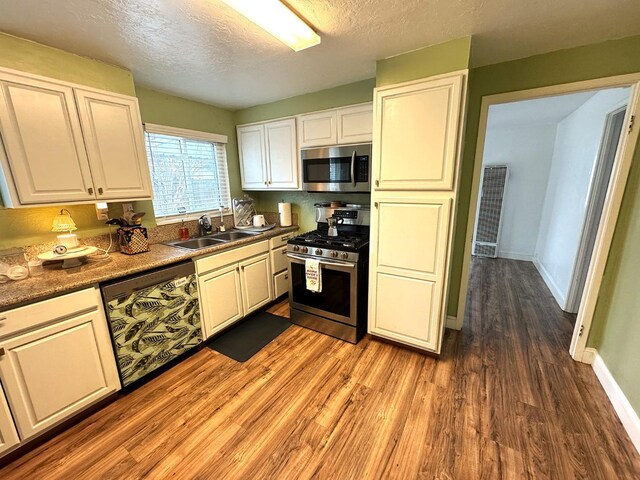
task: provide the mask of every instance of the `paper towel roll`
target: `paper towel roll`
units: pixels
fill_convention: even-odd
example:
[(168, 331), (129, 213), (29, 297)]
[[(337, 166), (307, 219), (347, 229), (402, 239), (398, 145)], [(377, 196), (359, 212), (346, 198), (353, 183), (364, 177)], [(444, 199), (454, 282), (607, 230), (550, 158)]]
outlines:
[(291, 203), (281, 202), (278, 203), (278, 207), (280, 222), (280, 226), (292, 226)]

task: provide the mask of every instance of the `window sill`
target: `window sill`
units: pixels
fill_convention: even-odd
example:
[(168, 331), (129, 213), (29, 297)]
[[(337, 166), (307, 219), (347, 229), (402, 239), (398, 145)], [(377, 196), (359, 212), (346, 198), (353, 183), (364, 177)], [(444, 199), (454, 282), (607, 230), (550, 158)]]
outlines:
[[(206, 214), (210, 216), (213, 221), (220, 216), (220, 211), (219, 211), (202, 212), (182, 215), (169, 217), (156, 217), (155, 220), (158, 226), (174, 224), (178, 223), (198, 220), (201, 216)], [(232, 215), (231, 209), (223, 211), (223, 216), (227, 216)]]

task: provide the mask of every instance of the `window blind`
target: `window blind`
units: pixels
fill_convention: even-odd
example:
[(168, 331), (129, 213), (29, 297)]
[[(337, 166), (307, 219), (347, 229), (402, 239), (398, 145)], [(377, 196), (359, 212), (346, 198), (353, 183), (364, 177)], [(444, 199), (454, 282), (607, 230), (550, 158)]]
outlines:
[(167, 127), (160, 131), (147, 127), (145, 133), (145, 139), (154, 195), (153, 203), (156, 218), (160, 219), (231, 208), (231, 203), (225, 143), (203, 139), (204, 134), (195, 131), (191, 137), (187, 131), (181, 130), (178, 135), (166, 133)]

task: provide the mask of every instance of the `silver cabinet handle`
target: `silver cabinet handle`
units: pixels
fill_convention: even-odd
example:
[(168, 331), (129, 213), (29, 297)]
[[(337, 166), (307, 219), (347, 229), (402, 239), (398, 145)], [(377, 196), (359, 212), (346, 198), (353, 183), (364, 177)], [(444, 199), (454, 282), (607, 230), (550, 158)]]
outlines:
[(355, 160), (356, 152), (355, 149), (352, 153), (351, 164), (351, 172), (352, 186), (356, 187), (355, 168)]
[(0, 348), (0, 357), (4, 356), (6, 353), (5, 349), (1, 347)]
[(3, 322), (7, 320), (7, 317), (6, 316), (2, 316), (1, 318), (0, 316), (0, 322)]
[(286, 235), (281, 237), (281, 241), (287, 241), (290, 237), (290, 235)]
[(101, 187), (98, 188), (98, 192), (101, 196), (103, 193), (103, 188)]
[(94, 191), (93, 188), (89, 187), (88, 189), (88, 193), (89, 195), (93, 195)]
[(375, 186), (378, 187), (379, 187), (379, 180), (376, 180), (375, 182)]
[(283, 254), (281, 255), (285, 255), (287, 254), (287, 250), (285, 249), (283, 249), (281, 253)]

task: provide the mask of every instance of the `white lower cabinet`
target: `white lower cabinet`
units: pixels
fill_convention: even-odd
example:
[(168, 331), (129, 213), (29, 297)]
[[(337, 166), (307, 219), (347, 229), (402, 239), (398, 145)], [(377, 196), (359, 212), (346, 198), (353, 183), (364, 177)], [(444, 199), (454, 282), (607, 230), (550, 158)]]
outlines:
[(252, 258), (240, 263), (241, 282), (243, 306), (246, 315), (256, 310), (269, 303), (272, 299), (272, 288), (270, 263), (268, 253), (257, 257)]
[(287, 293), (289, 288), (289, 275), (288, 270), (286, 270), (274, 275), (274, 299), (279, 297)]
[(250, 313), (268, 304), (273, 298), (273, 289), (268, 240), (216, 254), (210, 255), (196, 260), (196, 269), (198, 273), (198, 285), (201, 299), (200, 304), (204, 339), (208, 338), (240, 320)]
[(240, 285), (240, 269), (238, 265), (234, 264), (211, 272), (202, 276), (199, 280), (199, 291), (202, 308), (203, 326), (206, 338), (212, 335), (241, 319), (244, 315), (241, 286)]
[[(99, 294), (95, 289), (91, 288), (0, 313), (0, 381), (7, 398), (10, 412), (20, 437), (24, 441), (52, 427), (119, 389), (120, 385), (109, 333)], [(2, 448), (10, 448), (5, 445), (5, 411), (0, 397), (0, 431), (2, 435)]]
[(19, 444), (20, 440), (18, 436), (8, 404), (1, 385), (0, 386), (0, 457), (6, 451)]

